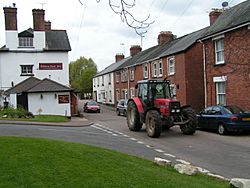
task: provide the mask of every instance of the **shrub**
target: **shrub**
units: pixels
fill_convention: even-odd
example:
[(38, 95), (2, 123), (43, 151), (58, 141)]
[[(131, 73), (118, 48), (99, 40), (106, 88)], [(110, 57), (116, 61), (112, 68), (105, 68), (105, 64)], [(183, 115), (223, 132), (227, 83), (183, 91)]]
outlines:
[(24, 109), (22, 108), (13, 109), (15, 108), (8, 107), (8, 108), (2, 110), (0, 113), (1, 116), (7, 116), (9, 118), (24, 118), (28, 116), (33, 116)]

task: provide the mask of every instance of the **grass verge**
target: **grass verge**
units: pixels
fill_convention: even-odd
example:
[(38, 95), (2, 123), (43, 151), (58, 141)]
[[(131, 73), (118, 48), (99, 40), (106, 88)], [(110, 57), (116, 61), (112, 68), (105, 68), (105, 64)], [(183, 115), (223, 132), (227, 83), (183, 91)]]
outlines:
[(6, 120), (21, 121), (25, 121), (40, 122), (68, 122), (69, 120), (68, 118), (64, 116), (48, 115), (38, 115), (34, 116), (34, 118), (0, 118), (0, 120)]
[(225, 188), (229, 187), (227, 182), (203, 175), (188, 176), (177, 173), (174, 169), (156, 166), (153, 162), (141, 159), (116, 152), (80, 144), (55, 141), (41, 139), (6, 137), (0, 137), (0, 187), (20, 187), (18, 188), (29, 187), (35, 188), (42, 187), (72, 187), (76, 188), (81, 187), (91, 188), (98, 187), (106, 188), (117, 187), (136, 187), (140, 188), (151, 187), (155, 188), (159, 187), (180, 188)]

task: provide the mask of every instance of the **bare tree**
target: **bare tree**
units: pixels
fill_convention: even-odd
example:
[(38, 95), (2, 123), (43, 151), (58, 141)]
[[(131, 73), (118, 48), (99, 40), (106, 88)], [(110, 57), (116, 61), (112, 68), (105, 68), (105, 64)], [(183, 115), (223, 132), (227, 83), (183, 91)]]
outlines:
[[(144, 34), (147, 33), (147, 29), (148, 29), (150, 25), (154, 23), (154, 21), (150, 21), (150, 15), (146, 15), (148, 16), (144, 19), (142, 20), (137, 19), (134, 15), (132, 15), (130, 11), (136, 4), (136, 0), (131, 0), (128, 2), (129, 0), (119, 0), (118, 3), (114, 3), (115, 0), (109, 0), (109, 5), (112, 10), (114, 13), (119, 15), (122, 21), (122, 22), (126, 23), (129, 27), (135, 30), (136, 34), (137, 34), (142, 37), (143, 37)], [(97, 4), (98, 3), (102, 0), (96, 0)], [(81, 1), (83, 0), (79, 0), (80, 3), (83, 4)]]

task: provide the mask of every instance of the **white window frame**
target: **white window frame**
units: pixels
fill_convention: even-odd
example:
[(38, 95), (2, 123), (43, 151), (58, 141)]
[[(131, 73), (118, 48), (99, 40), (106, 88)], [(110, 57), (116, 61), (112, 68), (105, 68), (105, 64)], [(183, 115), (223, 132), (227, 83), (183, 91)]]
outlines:
[(33, 47), (33, 38), (31, 37), (19, 37), (19, 47)]
[(159, 72), (158, 77), (162, 77), (163, 75), (163, 65), (161, 59), (158, 64), (158, 74)]
[[(225, 64), (223, 63), (225, 63), (224, 59), (225, 61), (224, 50), (224, 35), (220, 35), (220, 36), (215, 37), (212, 39), (214, 42), (215, 59), (215, 65)], [(219, 60), (219, 56), (221, 55), (222, 60)], [(221, 46), (221, 49), (218, 49), (218, 46)], [(221, 42), (223, 44), (218, 44)]]
[(134, 93), (135, 89), (136, 88), (132, 87), (130, 89), (130, 98), (133, 98), (135, 95), (135, 91)]
[(116, 83), (119, 83), (120, 81), (120, 73), (118, 72), (116, 72)]
[(148, 66), (149, 65), (145, 64), (143, 66), (143, 78), (147, 79), (148, 77)]
[(120, 89), (116, 89), (116, 99), (117, 101), (120, 100)]
[(133, 82), (134, 78), (134, 68), (130, 68), (130, 80), (132, 80)]
[(175, 73), (175, 61), (174, 57), (171, 57), (167, 59), (168, 63), (168, 76), (174, 75)]
[(33, 75), (33, 65), (20, 65), (21, 67), (21, 74), (22, 76), (29, 75)]
[(157, 62), (154, 62), (152, 66), (153, 72), (152, 70), (153, 76), (153, 77), (157, 77), (157, 71), (158, 73), (157, 69), (158, 65), (157, 67)]
[[(218, 77), (213, 77), (213, 82), (215, 83), (216, 89), (216, 104), (219, 105), (219, 104), (226, 105), (226, 87), (227, 76), (216, 76)], [(219, 88), (219, 84), (221, 83), (224, 83), (224, 92), (218, 92)], [(225, 102), (223, 103), (221, 103), (219, 95), (220, 96), (224, 96), (224, 100)]]
[[(219, 105), (226, 105), (226, 82), (215, 82), (216, 86), (216, 104)], [(223, 84), (224, 90), (224, 92), (219, 92), (219, 84)], [(223, 97), (224, 99), (221, 101), (219, 100)]]

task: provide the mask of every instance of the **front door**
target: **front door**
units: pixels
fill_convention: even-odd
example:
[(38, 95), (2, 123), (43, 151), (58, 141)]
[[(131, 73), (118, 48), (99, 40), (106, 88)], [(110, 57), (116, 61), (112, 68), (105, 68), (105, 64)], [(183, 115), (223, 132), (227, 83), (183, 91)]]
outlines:
[(28, 100), (27, 93), (17, 93), (17, 106), (18, 108), (22, 108), (28, 111)]

